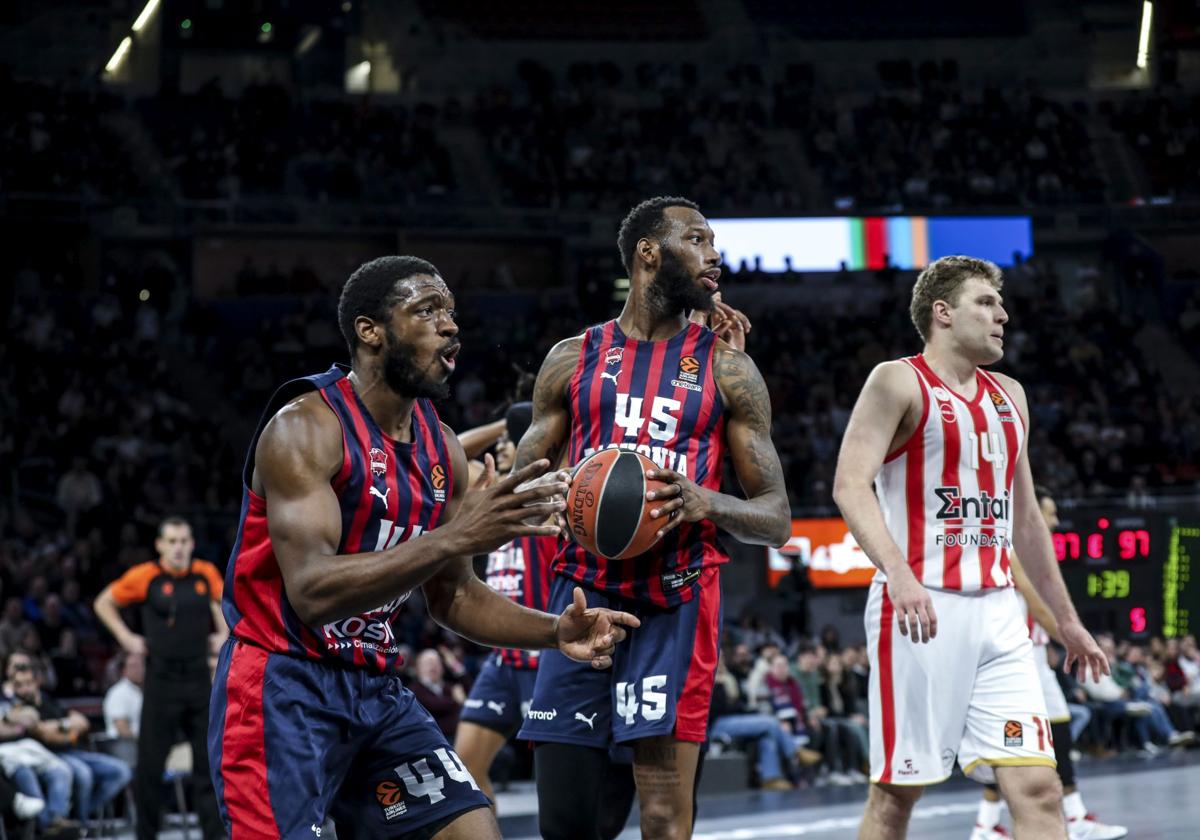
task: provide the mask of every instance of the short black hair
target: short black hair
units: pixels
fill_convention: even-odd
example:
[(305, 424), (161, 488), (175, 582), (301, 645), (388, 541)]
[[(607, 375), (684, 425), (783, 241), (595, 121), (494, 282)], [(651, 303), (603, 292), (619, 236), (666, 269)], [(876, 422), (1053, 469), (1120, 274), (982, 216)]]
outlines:
[(1052, 492), (1046, 485), (1037, 484), (1035, 487), (1035, 498), (1040, 503), (1043, 499), (1048, 498), (1053, 499), (1054, 494)]
[(167, 517), (160, 521), (157, 532), (157, 537), (162, 537), (167, 527), (176, 526), (182, 526), (191, 529), (189, 521), (182, 517), (177, 515), (173, 515)]
[(632, 273), (634, 250), (640, 239), (660, 239), (665, 236), (668, 226), (664, 211), (671, 207), (684, 207), (699, 211), (698, 205), (689, 199), (675, 196), (660, 196), (643, 201), (634, 207), (622, 221), (618, 235), (618, 246), (623, 264), (627, 272)]
[(396, 304), (395, 286), (398, 282), (419, 274), (439, 275), (437, 269), (428, 261), (412, 256), (385, 256), (368, 261), (355, 270), (344, 285), (338, 304), (338, 323), (352, 358), (358, 343), (354, 322), (357, 317), (364, 316), (380, 321), (385, 320), (389, 309)]

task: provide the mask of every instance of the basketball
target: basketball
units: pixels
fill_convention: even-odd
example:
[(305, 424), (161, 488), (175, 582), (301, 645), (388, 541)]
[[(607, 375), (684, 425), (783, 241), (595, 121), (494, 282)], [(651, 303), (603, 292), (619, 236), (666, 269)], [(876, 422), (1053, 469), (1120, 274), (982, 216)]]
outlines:
[(651, 460), (634, 451), (618, 449), (606, 449), (592, 455), (578, 465), (567, 498), (567, 518), (569, 527), (577, 542), (590, 553), (614, 560), (628, 559), (644, 553), (658, 541), (657, 531), (669, 521), (665, 517), (651, 518), (651, 510), (663, 500), (648, 502), (645, 494), (656, 488), (666, 488), (667, 483), (646, 478), (646, 471), (658, 468)]

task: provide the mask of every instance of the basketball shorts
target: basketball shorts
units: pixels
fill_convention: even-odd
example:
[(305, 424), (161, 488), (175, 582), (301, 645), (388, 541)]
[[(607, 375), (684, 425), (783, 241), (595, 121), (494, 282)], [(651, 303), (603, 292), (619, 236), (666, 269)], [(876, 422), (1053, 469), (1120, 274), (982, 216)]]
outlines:
[(929, 590), (938, 621), (938, 636), (923, 645), (900, 633), (885, 583), (872, 582), (864, 619), (871, 670), (869, 691), (871, 781), (901, 785), (928, 785), (948, 779), (956, 759), (966, 775), (980, 782), (993, 782), (995, 765), (1055, 765), (1052, 736), (1027, 627), (1013, 588), (974, 593)]
[(1071, 714), (1065, 696), (1053, 670), (1047, 659), (1046, 645), (1034, 645), (1034, 657), (1038, 676), (1047, 710), (1048, 717), (1052, 723), (1062, 723), (1071, 721)]
[(508, 737), (517, 731), (532, 698), (537, 669), (517, 668), (502, 662), (498, 654), (492, 654), (485, 661), (460, 714), (460, 721), (470, 722), (496, 731)]
[[(699, 590), (694, 599), (669, 610), (585, 589), (588, 606), (628, 611), (642, 621), (616, 648), (611, 669), (597, 670), (586, 662), (577, 662), (552, 649), (541, 654), (532, 702), (518, 736), (523, 739), (603, 748), (648, 737), (671, 736), (681, 741), (704, 742), (718, 654), (721, 617), (719, 567), (704, 569)], [(553, 580), (547, 612), (560, 613), (571, 603), (576, 581), (557, 575)]]
[(490, 804), (436, 724), (398, 677), (271, 653), (231, 637), (220, 652), (210, 710), (209, 749), (211, 770), (222, 819), (230, 835), (312, 840), (328, 816), (355, 836), (399, 837)]

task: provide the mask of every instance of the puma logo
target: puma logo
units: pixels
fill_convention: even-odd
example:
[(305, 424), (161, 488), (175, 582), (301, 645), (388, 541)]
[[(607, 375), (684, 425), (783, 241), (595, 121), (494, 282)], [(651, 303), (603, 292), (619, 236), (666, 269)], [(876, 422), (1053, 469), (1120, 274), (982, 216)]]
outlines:
[(382, 494), (375, 486), (370, 486), (369, 491), (370, 495), (375, 496), (387, 503), (387, 496), (389, 495), (392, 488), (388, 487)]
[(488, 701), (486, 705), (498, 715), (503, 715), (506, 704), (505, 702)]
[(576, 711), (575, 715), (575, 719), (583, 722), (587, 724), (590, 730), (594, 730), (594, 721), (598, 713), (593, 713), (590, 718)]
[(610, 379), (614, 384), (614, 385), (618, 384), (618, 374), (609, 373), (606, 371), (601, 371), (600, 376), (601, 379)]

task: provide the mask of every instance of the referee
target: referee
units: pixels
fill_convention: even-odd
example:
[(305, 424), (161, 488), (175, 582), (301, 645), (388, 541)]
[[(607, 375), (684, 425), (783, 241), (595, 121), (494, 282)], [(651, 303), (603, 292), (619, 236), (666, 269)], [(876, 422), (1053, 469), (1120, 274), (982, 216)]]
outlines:
[[(217, 649), (229, 632), (219, 609), (223, 585), (220, 573), (211, 563), (193, 559), (194, 539), (188, 521), (174, 516), (161, 522), (155, 544), (159, 559), (134, 566), (100, 593), (93, 604), (97, 614), (126, 652), (146, 655), (146, 670), (134, 784), (138, 815), (137, 832), (139, 840), (156, 839), (162, 812), (162, 783), (167, 755), (182, 733), (191, 744), (193, 802), (206, 840), (225, 837), (217, 811), (208, 765), (207, 736), (211, 677), (208, 663), (209, 651)], [(133, 633), (119, 614), (119, 608), (138, 606), (144, 636)]]

